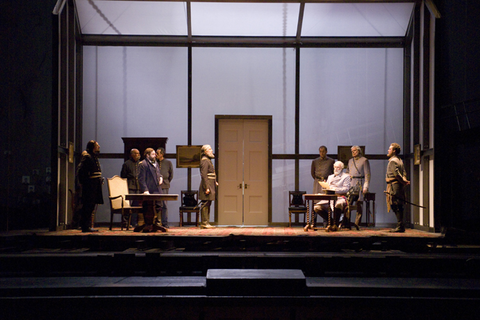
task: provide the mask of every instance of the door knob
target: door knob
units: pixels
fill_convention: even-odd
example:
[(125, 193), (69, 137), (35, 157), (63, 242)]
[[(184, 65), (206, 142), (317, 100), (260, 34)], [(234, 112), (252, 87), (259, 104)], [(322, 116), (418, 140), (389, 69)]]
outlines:
[(245, 184), (245, 189), (249, 188), (248, 187), (248, 184)]

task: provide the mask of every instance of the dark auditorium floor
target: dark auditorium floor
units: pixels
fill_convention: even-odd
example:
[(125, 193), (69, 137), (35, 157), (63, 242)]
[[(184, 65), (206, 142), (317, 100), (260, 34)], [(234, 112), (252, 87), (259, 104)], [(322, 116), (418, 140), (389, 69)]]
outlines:
[(385, 228), (364, 227), (361, 231), (326, 232), (322, 229), (305, 232), (302, 227), (236, 228), (219, 228), (204, 230), (189, 226), (171, 228), (165, 233), (138, 233), (100, 227), (98, 233), (82, 233), (77, 230), (50, 232), (46, 230), (25, 230), (0, 233), (0, 306), (4, 319), (140, 319), (212, 319), (216, 320), (277, 319), (475, 319), (480, 309), (480, 244), (476, 236), (455, 230), (450, 233), (433, 233), (412, 229), (403, 234), (392, 234)]

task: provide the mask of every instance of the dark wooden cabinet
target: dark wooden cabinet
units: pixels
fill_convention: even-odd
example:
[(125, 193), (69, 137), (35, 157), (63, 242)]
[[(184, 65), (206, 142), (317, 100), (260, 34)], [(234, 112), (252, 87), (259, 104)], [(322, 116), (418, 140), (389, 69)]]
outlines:
[(148, 137), (121, 137), (124, 142), (124, 160), (128, 160), (130, 156), (130, 150), (134, 148), (138, 149), (140, 152), (142, 160), (144, 158), (143, 154), (145, 149), (150, 147), (155, 150), (162, 147), (166, 150), (166, 145), (168, 138), (166, 137), (160, 137), (156, 138)]

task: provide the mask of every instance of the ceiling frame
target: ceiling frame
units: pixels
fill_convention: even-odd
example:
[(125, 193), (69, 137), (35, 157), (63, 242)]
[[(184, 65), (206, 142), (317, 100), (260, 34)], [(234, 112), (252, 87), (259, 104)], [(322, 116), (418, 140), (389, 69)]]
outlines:
[[(301, 37), (301, 31), (303, 20), (303, 14), (306, 3), (413, 3), (417, 4), (422, 2), (422, 0), (308, 0), (301, 1), (290, 0), (266, 0), (262, 1), (254, 0), (196, 0), (192, 1), (178, 0), (103, 0), (106, 1), (128, 1), (139, 2), (143, 1), (154, 2), (182, 2), (186, 3), (187, 22), (187, 36), (174, 36), (126, 35), (103, 35), (81, 34), (79, 39), (82, 45), (93, 46), (156, 46), (197, 47), (269, 47), (282, 48), (289, 47), (293, 48), (310, 47), (339, 47), (346, 48), (363, 47), (369, 48), (390, 47), (397, 48), (405, 46), (406, 37)], [(300, 3), (300, 10), (298, 19), (296, 36), (292, 37), (219, 36), (192, 36), (191, 13), (191, 2), (269, 3)], [(433, 5), (433, 1), (429, 0), (430, 5)], [(408, 28), (410, 28), (411, 21)]]
[(309, 47), (365, 47), (369, 48), (388, 47), (404, 47), (405, 43), (405, 37), (302, 37), (299, 42), (297, 37), (240, 37), (200, 36), (139, 36), (135, 35), (131, 36), (119, 35), (83, 35), (81, 38), (82, 45), (91, 46), (172, 46), (213, 47), (290, 47), (294, 48)]
[[(423, 0), (192, 0), (130, 0), (101, 0), (104, 1), (119, 1), (142, 2), (142, 1), (149, 2), (186, 2), (190, 3), (195, 2), (208, 2), (215, 3), (213, 2), (232, 3), (413, 3), (419, 3)], [(426, 0), (431, 2), (433, 0)]]

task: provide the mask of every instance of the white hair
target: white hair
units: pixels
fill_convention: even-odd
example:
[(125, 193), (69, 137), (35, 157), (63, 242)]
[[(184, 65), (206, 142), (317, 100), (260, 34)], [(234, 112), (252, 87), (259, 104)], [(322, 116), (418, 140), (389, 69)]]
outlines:
[(341, 161), (336, 161), (334, 164), (334, 166), (339, 166), (342, 168), (340, 169), (344, 169), (344, 163)]
[(360, 156), (363, 156), (363, 152), (360, 146), (356, 145), (355, 145), (351, 147), (351, 149), (355, 149), (354, 148), (358, 150)]

